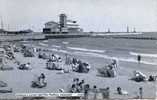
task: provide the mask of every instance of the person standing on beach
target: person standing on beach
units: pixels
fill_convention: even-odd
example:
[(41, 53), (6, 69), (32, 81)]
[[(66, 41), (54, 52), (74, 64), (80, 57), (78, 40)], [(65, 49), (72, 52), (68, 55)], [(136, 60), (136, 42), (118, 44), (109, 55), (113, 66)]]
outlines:
[(139, 64), (141, 61), (141, 55), (137, 55), (137, 60)]
[(108, 87), (104, 89), (103, 88), (102, 95), (102, 99), (105, 100), (103, 99), (108, 100), (110, 99), (110, 88)]
[(142, 99), (143, 97), (143, 88), (141, 86), (139, 89), (139, 95), (140, 97), (138, 98)]
[(93, 89), (94, 95), (93, 100), (97, 100), (98, 90), (95, 84), (93, 87)]
[(90, 86), (91, 85), (87, 84), (84, 86), (84, 99), (87, 100), (88, 100), (88, 98)]

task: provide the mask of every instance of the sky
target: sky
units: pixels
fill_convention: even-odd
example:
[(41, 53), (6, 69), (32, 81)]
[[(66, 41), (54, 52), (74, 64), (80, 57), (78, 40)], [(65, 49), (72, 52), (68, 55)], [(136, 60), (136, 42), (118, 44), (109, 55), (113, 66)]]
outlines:
[(126, 31), (126, 27), (129, 26), (130, 30), (131, 30), (135, 27), (137, 31), (157, 31), (157, 0), (0, 0), (0, 17), (3, 22), (4, 25), (3, 25), (5, 29), (10, 30), (31, 29), (35, 31), (42, 31), (43, 26), (44, 28), (44, 23), (50, 21), (58, 21), (59, 14), (63, 13), (67, 14), (68, 18), (72, 20), (76, 20), (80, 26), (81, 27), (86, 31), (96, 31), (100, 32), (107, 31), (108, 27), (112, 31)]

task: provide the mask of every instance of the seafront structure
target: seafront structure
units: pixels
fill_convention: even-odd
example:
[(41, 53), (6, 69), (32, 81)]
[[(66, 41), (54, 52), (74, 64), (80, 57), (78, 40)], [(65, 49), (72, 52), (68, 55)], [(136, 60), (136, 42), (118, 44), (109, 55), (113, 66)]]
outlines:
[(0, 33), (7, 33), (7, 31), (3, 29), (0, 29)]
[(59, 22), (51, 21), (45, 23), (45, 27), (43, 29), (43, 33), (74, 33), (83, 32), (83, 29), (79, 27), (79, 26), (76, 21), (70, 20), (67, 18), (66, 14), (60, 14), (59, 17)]

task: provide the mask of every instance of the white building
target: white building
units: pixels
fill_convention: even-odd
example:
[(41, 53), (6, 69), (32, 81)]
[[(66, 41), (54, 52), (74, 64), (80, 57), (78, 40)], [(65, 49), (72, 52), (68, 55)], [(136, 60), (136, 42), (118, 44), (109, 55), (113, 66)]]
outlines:
[(82, 30), (77, 23), (75, 22), (77, 21), (70, 20), (66, 18), (68, 17), (64, 14), (60, 14), (59, 21), (59, 23), (52, 21), (48, 21), (50, 22), (45, 23), (45, 28), (43, 28), (43, 32), (46, 33), (74, 33), (83, 32), (83, 28)]
[(43, 32), (50, 32), (55, 33), (59, 32), (59, 24), (58, 23), (53, 21), (48, 21), (50, 22), (45, 23), (45, 29), (44, 27)]

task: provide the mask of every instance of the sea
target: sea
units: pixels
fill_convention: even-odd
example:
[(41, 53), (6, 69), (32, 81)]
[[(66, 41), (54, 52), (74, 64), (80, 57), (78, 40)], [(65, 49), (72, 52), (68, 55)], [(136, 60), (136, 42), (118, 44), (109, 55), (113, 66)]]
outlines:
[(44, 46), (54, 50), (59, 50), (62, 52), (72, 52), (75, 54), (86, 55), (90, 56), (103, 58), (108, 59), (116, 59), (121, 61), (130, 62), (137, 62), (137, 55), (140, 55), (142, 59), (141, 62), (145, 64), (156, 65), (157, 65), (157, 40), (151, 40), (133, 39), (116, 39), (112, 38), (108, 39), (104, 38), (95, 38), (87, 37), (84, 37), (80, 38), (70, 38), (56, 39), (52, 39), (41, 41), (40, 41), (36, 44), (39, 46)]

